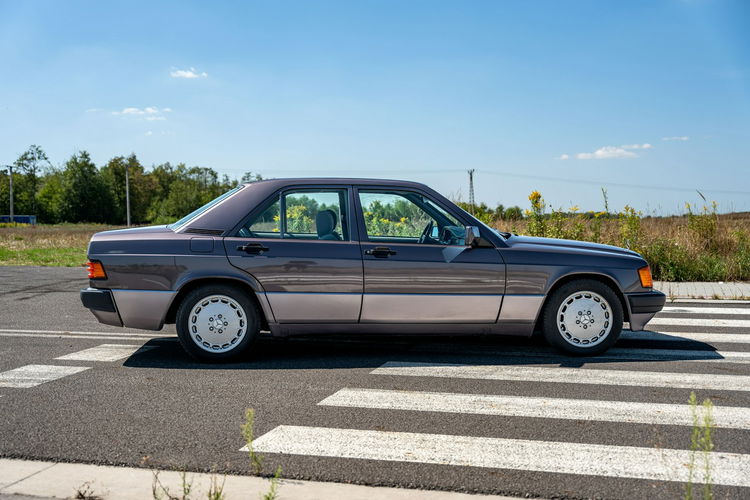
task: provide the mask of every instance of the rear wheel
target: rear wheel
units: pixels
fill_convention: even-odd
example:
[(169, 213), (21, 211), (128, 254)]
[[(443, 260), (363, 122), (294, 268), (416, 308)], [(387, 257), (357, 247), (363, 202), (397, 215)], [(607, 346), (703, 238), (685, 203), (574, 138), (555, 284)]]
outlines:
[(233, 358), (245, 351), (258, 334), (260, 327), (259, 313), (255, 304), (244, 292), (233, 286), (217, 284), (202, 286), (188, 293), (179, 305), (176, 315), (176, 327), (181, 345), (193, 357), (202, 361), (216, 362)]
[(583, 356), (603, 353), (617, 341), (621, 332), (623, 323), (623, 309), (618, 297), (610, 287), (598, 281), (582, 279), (570, 282), (562, 286), (551, 295), (546, 303), (543, 315), (543, 332), (546, 340), (554, 347), (569, 354)]

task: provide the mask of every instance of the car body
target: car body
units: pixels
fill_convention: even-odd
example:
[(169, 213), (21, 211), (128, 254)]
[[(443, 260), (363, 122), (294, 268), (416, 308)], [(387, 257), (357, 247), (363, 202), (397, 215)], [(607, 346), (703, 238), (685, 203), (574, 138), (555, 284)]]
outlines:
[[(647, 263), (634, 251), (600, 244), (505, 234), (493, 230), (430, 188), (420, 183), (393, 180), (345, 179), (272, 179), (241, 185), (174, 224), (100, 232), (93, 236), (89, 245), (90, 287), (81, 291), (82, 303), (104, 324), (152, 330), (174, 322), (184, 346), (198, 358), (212, 360), (235, 356), (261, 329), (277, 336), (319, 333), (417, 333), (530, 335), (547, 323), (561, 322), (557, 329), (564, 342), (556, 342), (554, 333), (544, 335), (560, 349), (573, 354), (600, 353), (615, 341), (624, 320), (638, 331), (663, 307), (665, 296), (652, 288)], [(593, 336), (580, 330), (591, 321), (592, 331), (607, 323), (606, 335)], [(217, 332), (224, 329), (241, 332), (225, 343)], [(550, 305), (550, 299), (562, 289), (569, 294)], [(578, 292), (585, 293), (567, 305), (560, 302)], [(218, 319), (222, 310), (233, 318), (236, 324)]]

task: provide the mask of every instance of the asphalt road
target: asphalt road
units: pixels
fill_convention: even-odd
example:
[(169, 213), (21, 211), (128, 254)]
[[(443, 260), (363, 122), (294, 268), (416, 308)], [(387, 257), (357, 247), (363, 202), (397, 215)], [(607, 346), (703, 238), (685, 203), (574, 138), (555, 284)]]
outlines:
[[(658, 316), (657, 334), (624, 333), (616, 349), (600, 359), (574, 359), (556, 355), (539, 341), (497, 338), (365, 337), (328, 337), (262, 340), (241, 362), (220, 366), (196, 364), (182, 352), (171, 326), (159, 333), (120, 329), (99, 324), (79, 303), (78, 290), (86, 285), (83, 269), (0, 267), (0, 456), (248, 474), (250, 468), (240, 430), (246, 408), (254, 408), (256, 447), (264, 457), (264, 472), (270, 474), (281, 465), (284, 477), (552, 498), (638, 498), (683, 496), (684, 482), (663, 480), (685, 478), (691, 440), (689, 394), (694, 388), (699, 400), (710, 398), (716, 405), (715, 455), (711, 456), (716, 498), (750, 498), (750, 416), (750, 304), (678, 303)], [(696, 474), (702, 474), (699, 456)]]

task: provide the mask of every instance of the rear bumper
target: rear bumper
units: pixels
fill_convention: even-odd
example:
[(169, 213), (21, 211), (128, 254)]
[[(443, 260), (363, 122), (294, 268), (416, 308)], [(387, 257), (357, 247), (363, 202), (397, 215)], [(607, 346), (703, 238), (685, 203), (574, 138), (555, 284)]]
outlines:
[(662, 292), (655, 290), (647, 292), (642, 292), (627, 294), (630, 310), (630, 327), (632, 331), (642, 331), (645, 326), (658, 312), (662, 310), (666, 300), (666, 296)]
[(164, 320), (176, 293), (173, 291), (100, 289), (88, 288), (80, 292), (82, 304), (89, 309), (101, 323), (111, 325), (150, 330), (160, 330), (164, 324)]
[(80, 291), (80, 296), (82, 304), (91, 311), (100, 323), (116, 326), (123, 326), (122, 321), (117, 310), (111, 290), (96, 289), (94, 288), (88, 288)]

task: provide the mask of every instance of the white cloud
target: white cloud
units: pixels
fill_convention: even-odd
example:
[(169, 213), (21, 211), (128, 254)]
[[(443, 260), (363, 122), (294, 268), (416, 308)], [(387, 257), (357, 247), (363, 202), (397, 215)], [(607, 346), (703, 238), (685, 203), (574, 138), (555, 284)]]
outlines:
[(199, 72), (194, 68), (192, 67), (187, 70), (182, 70), (176, 69), (170, 72), (170, 76), (173, 78), (184, 78), (188, 79), (205, 78), (209, 75), (205, 72)]
[(567, 160), (571, 157), (567, 154), (561, 154), (560, 156), (555, 158), (555, 159), (560, 160)]
[(581, 160), (600, 159), (633, 158), (639, 157), (633, 150), (645, 150), (652, 149), (653, 145), (649, 143), (643, 143), (641, 144), (630, 144), (618, 146), (604, 146), (591, 153), (587, 152), (577, 154), (576, 158)]
[(144, 134), (147, 136), (152, 136), (153, 134), (153, 132), (152, 131), (148, 131)]
[(172, 108), (159, 108), (155, 106), (148, 106), (143, 108), (133, 107), (128, 107), (124, 108), (120, 111), (115, 111), (111, 112), (112, 115), (119, 116), (142, 119), (149, 121), (159, 121), (166, 120), (164, 113), (172, 112)]
[(149, 107), (141, 108), (131, 107), (127, 107), (120, 111), (115, 111), (111, 114), (118, 115), (152, 115), (159, 114), (160, 110), (156, 107)]
[(585, 160), (596, 159), (604, 159), (627, 158), (634, 158), (638, 156), (637, 154), (622, 147), (609, 146), (605, 146), (591, 153), (580, 153), (576, 155), (577, 159)]
[(689, 136), (671, 136), (669, 137), (663, 137), (662, 140), (665, 141), (687, 141), (690, 139)]

